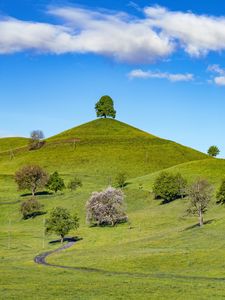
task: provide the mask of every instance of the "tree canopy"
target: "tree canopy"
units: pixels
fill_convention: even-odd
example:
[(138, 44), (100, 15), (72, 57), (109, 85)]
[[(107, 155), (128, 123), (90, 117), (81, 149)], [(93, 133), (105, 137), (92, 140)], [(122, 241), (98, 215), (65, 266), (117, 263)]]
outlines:
[(215, 157), (219, 155), (220, 151), (218, 147), (214, 145), (212, 146), (210, 146), (207, 153), (208, 153), (209, 156)]
[(46, 221), (46, 233), (54, 233), (61, 236), (61, 243), (63, 243), (64, 238), (66, 234), (68, 234), (70, 230), (79, 228), (79, 220), (76, 214), (72, 215), (70, 213), (66, 208), (58, 207), (56, 207), (51, 211), (50, 216)]
[(19, 190), (22, 190), (27, 189), (31, 191), (33, 196), (34, 196), (37, 189), (39, 188), (43, 188), (46, 184), (48, 181), (48, 175), (40, 166), (36, 165), (27, 165), (18, 170), (15, 174), (15, 180), (18, 185)]
[(107, 95), (104, 96), (103, 95), (97, 103), (96, 102), (95, 108), (97, 116), (98, 117), (105, 117), (103, 118), (110, 117), (115, 118), (116, 116), (116, 112), (114, 108), (114, 103), (111, 97)]
[(64, 181), (59, 175), (57, 171), (54, 172), (54, 173), (50, 175), (47, 185), (47, 188), (50, 190), (54, 191), (56, 193), (58, 191), (62, 191), (65, 187)]

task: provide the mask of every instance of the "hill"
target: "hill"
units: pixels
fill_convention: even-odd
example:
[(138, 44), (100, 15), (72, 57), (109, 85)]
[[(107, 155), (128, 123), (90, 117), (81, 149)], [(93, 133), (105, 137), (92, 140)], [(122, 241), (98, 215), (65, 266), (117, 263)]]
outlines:
[[(205, 160), (194, 161), (181, 164), (165, 169), (162, 171), (173, 173), (180, 173), (190, 182), (197, 178), (205, 178), (209, 180), (213, 185), (218, 186), (221, 182), (221, 180), (225, 178), (225, 159), (203, 159)], [(132, 179), (130, 180), (132, 188), (139, 188), (140, 184), (145, 190), (151, 190), (155, 179), (159, 175), (161, 171), (157, 171), (150, 174)]]
[(29, 139), (21, 137), (8, 137), (6, 138), (0, 138), (0, 153), (5, 151), (9, 151), (26, 146), (28, 142)]
[(110, 181), (110, 178), (119, 172), (126, 172), (129, 177), (133, 177), (145, 175), (155, 171), (170, 167), (185, 162), (207, 158), (208, 156), (197, 151), (168, 140), (162, 139), (121, 122), (110, 119), (98, 119), (66, 131), (48, 139), (44, 147), (35, 151), (29, 151), (25, 149), (17, 154), (13, 160), (9, 160), (8, 154), (4, 153), (0, 154), (0, 172), (4, 174), (10, 174), (14, 173), (16, 169), (25, 164), (30, 163), (34, 163), (39, 164), (51, 171), (57, 170), (63, 174), (73, 173), (94, 176)]

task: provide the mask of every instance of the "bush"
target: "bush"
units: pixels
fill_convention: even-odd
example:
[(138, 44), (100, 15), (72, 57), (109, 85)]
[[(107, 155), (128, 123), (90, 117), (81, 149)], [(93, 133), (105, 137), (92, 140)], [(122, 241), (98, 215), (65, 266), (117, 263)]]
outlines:
[(54, 191), (56, 193), (58, 191), (62, 191), (65, 187), (64, 181), (59, 175), (57, 171), (55, 172), (54, 173), (50, 175), (48, 182), (46, 186), (48, 189)]
[(183, 178), (181, 174), (178, 173), (174, 175), (166, 172), (162, 172), (156, 179), (154, 183), (153, 190), (155, 197), (155, 199), (162, 199), (166, 202), (169, 202), (179, 198), (184, 197), (186, 193), (185, 192), (187, 184), (187, 180)]
[(121, 190), (109, 187), (107, 189), (100, 192), (96, 192), (92, 193), (91, 197), (88, 201), (86, 205), (87, 219), (88, 224), (93, 225), (109, 225), (114, 226), (115, 224), (122, 223), (128, 221), (128, 217), (125, 213), (124, 202), (124, 195)]
[(82, 187), (83, 184), (82, 183), (81, 179), (77, 177), (76, 177), (69, 182), (67, 187), (72, 191), (76, 190), (78, 187)]
[(20, 212), (22, 213), (23, 217), (23, 219), (26, 219), (37, 216), (37, 215), (41, 214), (41, 211), (43, 207), (43, 205), (38, 202), (35, 198), (31, 198), (31, 199), (25, 201), (21, 203)]
[(120, 173), (116, 176), (115, 180), (116, 186), (120, 188), (121, 188), (125, 187), (126, 183), (127, 177), (125, 173)]
[(224, 204), (225, 202), (225, 179), (224, 179), (221, 184), (219, 189), (216, 195), (217, 203), (221, 203)]

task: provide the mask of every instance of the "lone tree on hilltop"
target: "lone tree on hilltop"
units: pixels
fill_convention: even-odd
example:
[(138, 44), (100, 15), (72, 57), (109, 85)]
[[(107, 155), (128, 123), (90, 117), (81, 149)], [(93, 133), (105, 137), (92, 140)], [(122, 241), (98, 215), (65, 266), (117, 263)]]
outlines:
[(69, 211), (65, 208), (60, 207), (56, 207), (51, 211), (49, 219), (46, 220), (46, 232), (47, 234), (52, 233), (54, 233), (61, 236), (61, 243), (63, 243), (65, 235), (69, 233), (69, 231), (73, 229), (77, 229), (79, 226), (79, 220), (76, 214), (72, 216)]
[(57, 171), (56, 171), (52, 174), (51, 174), (47, 183), (46, 187), (50, 190), (54, 191), (56, 193), (58, 191), (62, 191), (65, 187), (64, 181), (59, 175)]
[(220, 152), (219, 148), (217, 146), (213, 145), (214, 146), (210, 146), (207, 152), (209, 156), (214, 157), (218, 156)]
[(212, 197), (213, 189), (212, 185), (206, 180), (204, 179), (199, 179), (191, 185), (188, 190), (188, 192), (190, 200), (190, 206), (187, 211), (188, 213), (193, 215), (197, 215), (199, 219), (199, 226), (203, 226), (204, 222), (203, 221), (203, 216), (206, 212), (208, 207), (208, 205)]
[(95, 108), (97, 116), (98, 117), (105, 117), (103, 118), (110, 117), (115, 118), (116, 116), (116, 112), (114, 108), (114, 103), (111, 97), (106, 95), (104, 97), (103, 95), (97, 103), (96, 102)]
[(29, 149), (32, 150), (38, 149), (42, 147), (44, 144), (44, 142), (42, 141), (44, 138), (44, 133), (40, 130), (33, 130), (30, 135), (30, 140)]
[(91, 197), (88, 201), (86, 205), (87, 218), (87, 222), (91, 225), (96, 225), (100, 226), (109, 225), (113, 226), (116, 224), (125, 222), (129, 219), (125, 213), (124, 202), (124, 195), (121, 190), (109, 187), (107, 189), (100, 192), (96, 192), (92, 193)]
[(18, 170), (15, 174), (15, 180), (18, 185), (18, 190), (23, 190), (27, 189), (31, 191), (32, 195), (34, 196), (37, 189), (45, 187), (48, 181), (48, 175), (40, 166), (34, 165), (27, 165), (29, 166), (25, 166)]

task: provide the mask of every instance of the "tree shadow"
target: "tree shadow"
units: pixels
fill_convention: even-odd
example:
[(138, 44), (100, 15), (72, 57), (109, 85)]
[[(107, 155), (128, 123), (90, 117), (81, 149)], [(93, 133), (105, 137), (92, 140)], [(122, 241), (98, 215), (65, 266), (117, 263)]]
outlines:
[[(199, 228), (200, 226), (198, 222), (197, 224), (195, 224), (184, 229), (183, 231), (187, 231), (195, 228)], [(204, 225), (207, 225), (212, 223), (215, 219), (210, 219), (212, 220), (208, 220), (204, 222), (203, 226), (204, 228)]]
[[(42, 192), (37, 192), (36, 191), (35, 196), (40, 196), (53, 195), (53, 192), (46, 191), (40, 191)], [(22, 197), (32, 196), (32, 193), (25, 193), (23, 194), (19, 195)]]
[(27, 215), (22, 219), (26, 220), (37, 217), (38, 216), (47, 214), (47, 212), (42, 211), (39, 211), (31, 213)]
[[(82, 240), (83, 240), (83, 238), (75, 236), (76, 237), (66, 237), (64, 238), (64, 242), (76, 242)], [(57, 240), (50, 241), (49, 244), (52, 244), (61, 243), (61, 239), (57, 239)]]
[(155, 200), (162, 200), (160, 204), (161, 205), (169, 204), (169, 203), (179, 200), (184, 200), (185, 198), (186, 197), (181, 198), (183, 197), (178, 197), (172, 200), (159, 199), (159, 198)]

